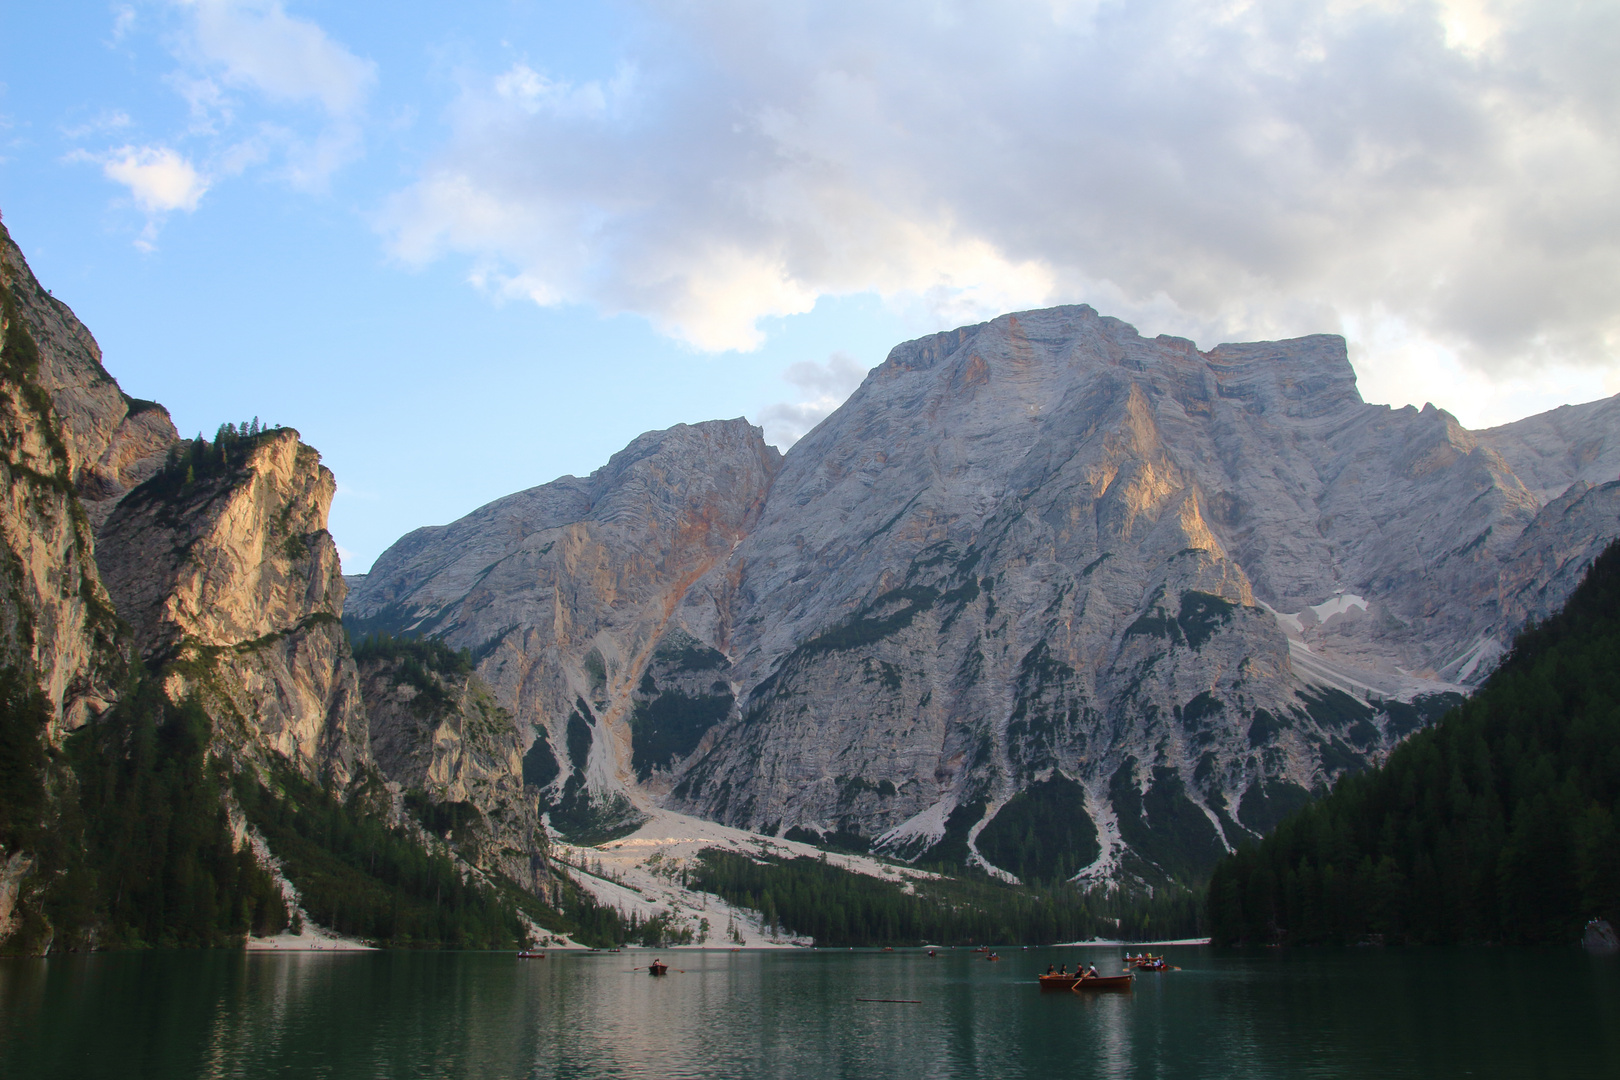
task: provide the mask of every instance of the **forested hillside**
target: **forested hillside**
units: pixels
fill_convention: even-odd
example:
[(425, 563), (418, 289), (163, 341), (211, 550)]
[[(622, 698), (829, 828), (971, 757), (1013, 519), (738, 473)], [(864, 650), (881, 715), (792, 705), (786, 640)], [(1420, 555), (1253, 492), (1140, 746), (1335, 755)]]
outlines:
[(1269, 838), (1221, 862), (1211, 879), (1210, 924), (1216, 942), (1351, 942), (1372, 935), (1413, 942), (1516, 942), (1549, 944), (1575, 940), (1589, 917), (1620, 919), (1620, 836), (1616, 827), (1620, 786), (1620, 544), (1601, 554), (1561, 614), (1521, 634), (1508, 658), (1473, 698), (1396, 750), (1381, 769), (1343, 778), (1329, 796), (1285, 820)]
[(942, 876), (912, 881), (908, 887), (847, 870), (829, 860), (758, 858), (712, 848), (704, 852), (686, 884), (758, 912), (767, 928), (813, 939), (817, 946), (962, 945), (991, 943), (1046, 944), (1102, 937), (1141, 940), (1189, 937), (1200, 932), (1197, 893), (1175, 886), (1162, 888), (1150, 896), (1124, 890), (1082, 890), (1071, 885), (1048, 887), (1012, 886), (983, 877)]

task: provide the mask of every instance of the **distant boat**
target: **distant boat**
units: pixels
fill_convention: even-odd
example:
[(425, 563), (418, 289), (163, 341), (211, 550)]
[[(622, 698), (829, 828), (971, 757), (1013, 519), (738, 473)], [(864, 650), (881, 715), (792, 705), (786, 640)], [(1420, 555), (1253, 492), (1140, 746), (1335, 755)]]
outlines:
[(649, 974), (652, 976), (663, 976), (668, 970), (668, 965), (658, 960), (654, 960), (648, 967)]
[(546, 954), (542, 951), (525, 949), (527, 950), (520, 950), (517, 954), (517, 958), (521, 960), (528, 959), (542, 959), (546, 958)]

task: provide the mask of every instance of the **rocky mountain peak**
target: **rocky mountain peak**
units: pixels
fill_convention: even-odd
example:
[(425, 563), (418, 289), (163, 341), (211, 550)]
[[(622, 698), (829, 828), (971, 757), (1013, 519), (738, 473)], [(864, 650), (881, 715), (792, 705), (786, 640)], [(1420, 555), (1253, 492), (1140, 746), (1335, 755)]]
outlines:
[(335, 478), (293, 429), (278, 429), (265, 434), (207, 444), (187, 455), (176, 455), (167, 468), (124, 497), (100, 531), (98, 556), (103, 578), (121, 614), (133, 627), (140, 650), (150, 656), (171, 651), (183, 638), (206, 647), (230, 646), (285, 631), (319, 614), (335, 620), (341, 615), (345, 588), (325, 521), (335, 492)]
[(177, 437), (167, 411), (155, 403), (127, 397), (101, 364), (101, 351), (94, 338), (70, 310), (39, 283), (4, 226), (0, 224), (0, 277), (37, 347), (38, 365), (34, 379), (49, 394), (67, 459), (68, 469), (93, 526), (98, 526), (122, 494), (155, 472), (167, 448)]
[(1343, 337), (1320, 334), (1283, 341), (1218, 345), (1202, 356), (1216, 380), (1219, 395), (1241, 400), (1258, 412), (1276, 412), (1300, 422), (1337, 416), (1363, 405)]
[[(1575, 571), (1620, 530), (1620, 489), (1592, 482), (1610, 459), (1602, 410), (1499, 432), (1470, 433), (1442, 409), (1391, 409), (1362, 402), (1342, 337), (1197, 347), (1183, 338), (1151, 338), (1084, 305), (1015, 313), (897, 346), (851, 397), (775, 465), (746, 426), (704, 434), (701, 425), (642, 436), (586, 482), (567, 477), (401, 541), (356, 590), (350, 611), (377, 626), (433, 635), (470, 650), (494, 695), (537, 735), (524, 760), (560, 827), (596, 834), (654, 802), (751, 829), (874, 844), (892, 854), (974, 862), (1018, 877), (1063, 866), (1085, 878), (1187, 876), (1338, 775), (1372, 760), (1485, 673), (1524, 613), (1572, 588)], [(1019, 839), (1056, 813), (1072, 824), (1074, 850), (1026, 860)], [(1518, 479), (1511, 460), (1535, 460), (1541, 490), (1569, 476), (1550, 507)]]

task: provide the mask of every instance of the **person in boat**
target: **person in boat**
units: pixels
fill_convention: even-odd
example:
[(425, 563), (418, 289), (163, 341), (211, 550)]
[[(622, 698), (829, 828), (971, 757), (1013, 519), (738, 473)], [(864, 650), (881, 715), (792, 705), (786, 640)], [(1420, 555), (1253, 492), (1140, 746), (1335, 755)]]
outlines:
[(1048, 969), (1046, 974), (1051, 975), (1055, 973), (1055, 967), (1049, 964)]
[(1059, 972), (1060, 975), (1068, 976), (1066, 962), (1061, 968)]

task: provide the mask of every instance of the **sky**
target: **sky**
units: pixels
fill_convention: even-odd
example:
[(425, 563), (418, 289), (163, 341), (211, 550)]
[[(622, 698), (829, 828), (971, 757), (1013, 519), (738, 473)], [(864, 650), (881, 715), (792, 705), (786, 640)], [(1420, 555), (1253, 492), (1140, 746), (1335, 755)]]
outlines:
[(1330, 0), (1005, 0), (1001, 2), (689, 1), (144, 0), (124, 3), (0, 0), (0, 214), (41, 280), (89, 326), (126, 393), (164, 402), (184, 435), (254, 418), (296, 427), (339, 478), (330, 524), (349, 572), (361, 572), (400, 535), (566, 473), (586, 475), (643, 430), (745, 415), (783, 450), (838, 405), (897, 342), (1015, 310), (1074, 302), (1199, 344), (1343, 333), (1367, 401), (1444, 407), (1476, 429), (1620, 392), (1620, 3)]

